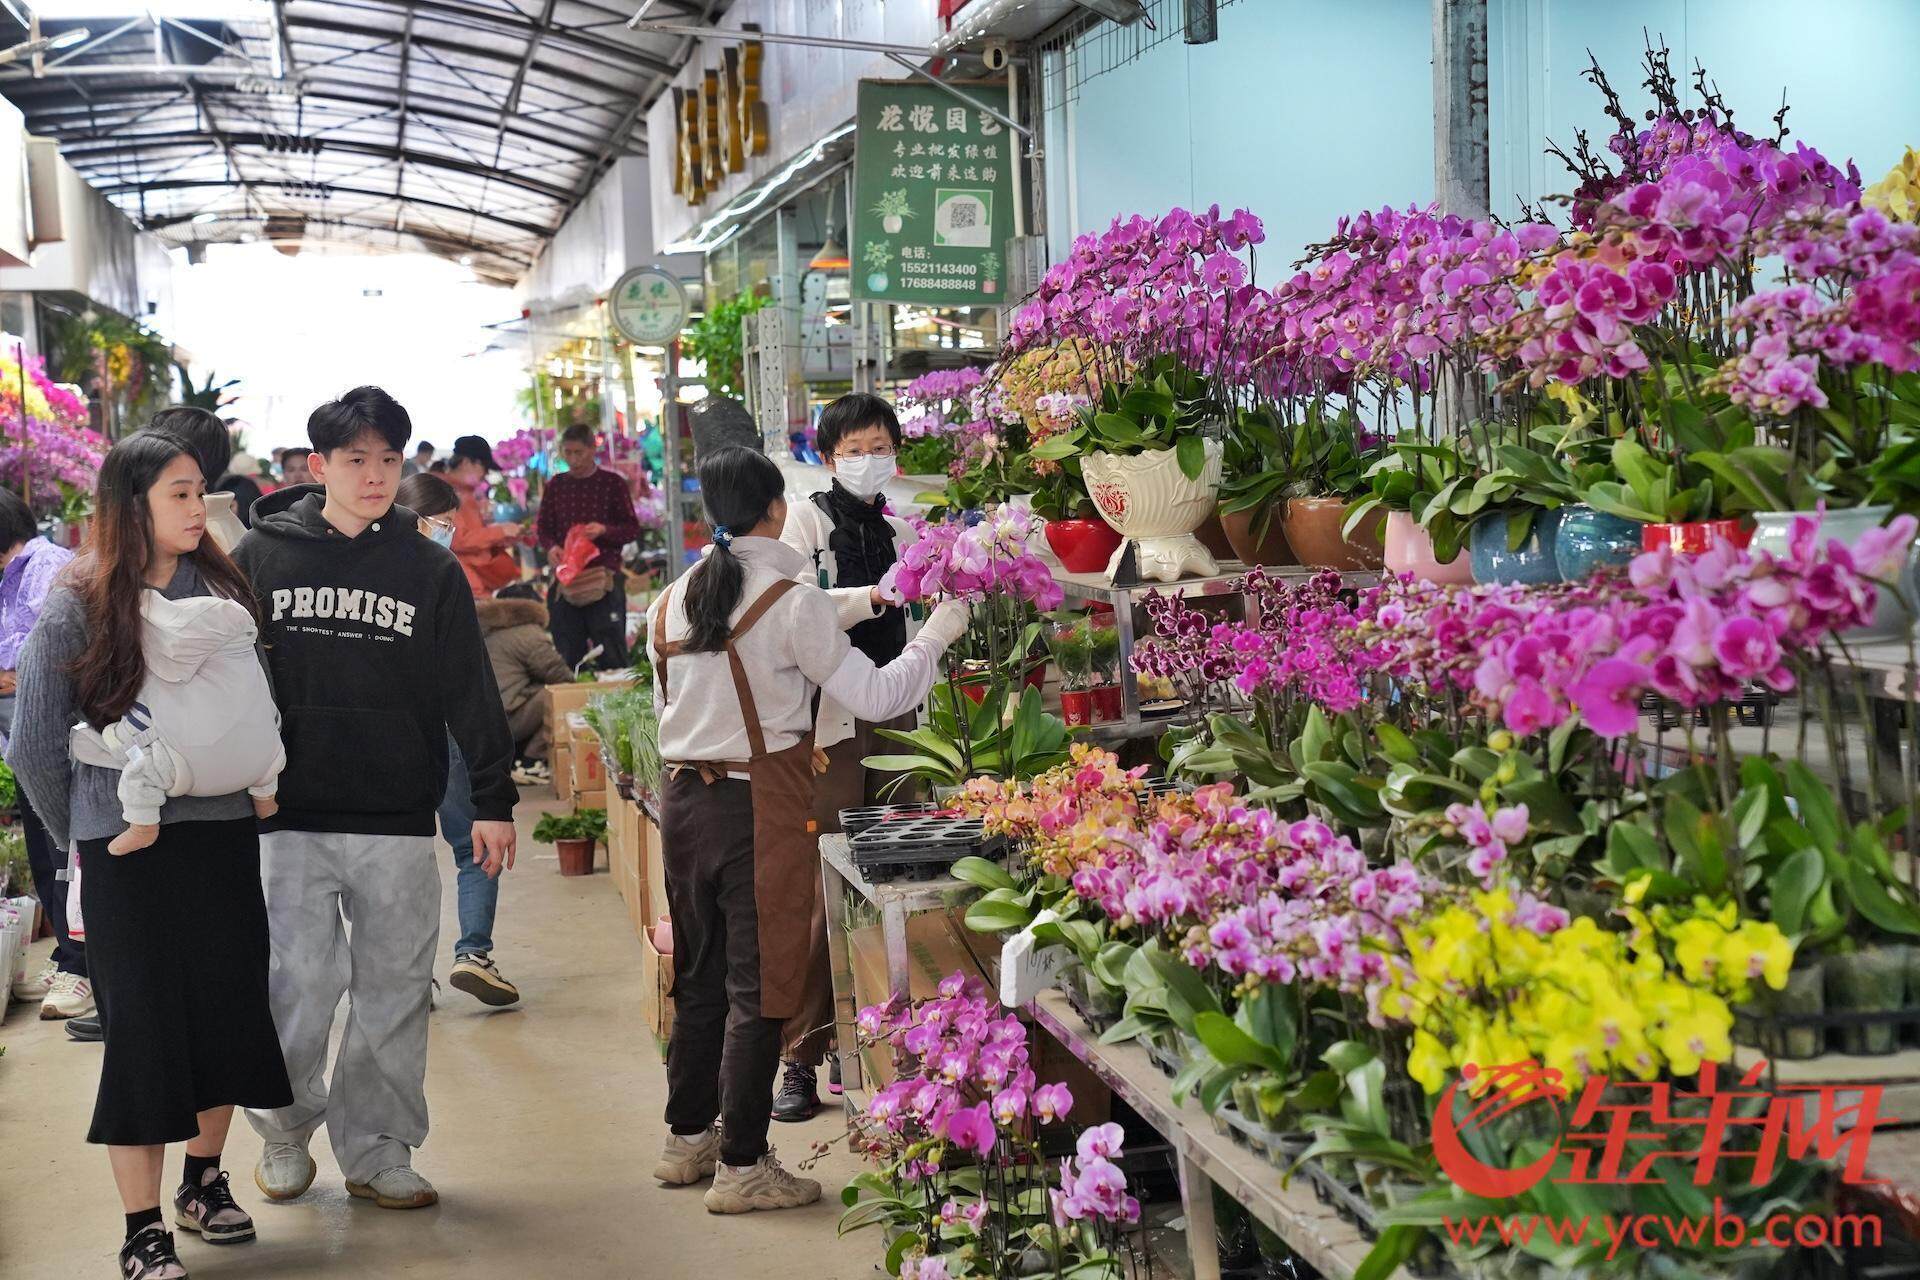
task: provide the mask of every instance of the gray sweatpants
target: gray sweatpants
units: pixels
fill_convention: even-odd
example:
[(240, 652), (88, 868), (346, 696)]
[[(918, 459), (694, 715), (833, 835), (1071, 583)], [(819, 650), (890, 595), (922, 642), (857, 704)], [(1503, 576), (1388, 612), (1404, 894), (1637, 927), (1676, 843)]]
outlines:
[[(338, 1164), (349, 1181), (365, 1183), (384, 1169), (410, 1164), (410, 1149), (420, 1146), (429, 1131), (424, 1087), (431, 980), (440, 919), (440, 880), (431, 837), (275, 832), (261, 837), (261, 856), (271, 939), (270, 1000), (294, 1097), (292, 1106), (269, 1112), (249, 1111), (250, 1123), (266, 1141), (303, 1142), (325, 1122)], [(326, 1077), (326, 1058), (336, 1010), (343, 992), (349, 996), (347, 1022), (330, 1083)]]

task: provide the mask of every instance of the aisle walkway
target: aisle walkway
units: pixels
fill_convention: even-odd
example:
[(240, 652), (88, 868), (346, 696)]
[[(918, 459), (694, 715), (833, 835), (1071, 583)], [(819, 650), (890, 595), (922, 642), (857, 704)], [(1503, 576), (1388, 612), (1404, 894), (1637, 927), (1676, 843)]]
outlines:
[[(182, 1236), (182, 1256), (194, 1277), (348, 1278), (364, 1276), (475, 1280), (773, 1277), (842, 1280), (870, 1276), (882, 1244), (875, 1232), (837, 1241), (838, 1192), (857, 1167), (842, 1148), (813, 1172), (826, 1188), (822, 1203), (807, 1210), (719, 1219), (703, 1213), (699, 1188), (662, 1190), (651, 1179), (665, 1092), (664, 1068), (638, 1018), (638, 950), (621, 901), (604, 871), (591, 878), (561, 878), (552, 851), (528, 840), (541, 806), (523, 802), (518, 815), (522, 858), (502, 892), (496, 957), (524, 994), (520, 1007), (491, 1013), (467, 996), (444, 989), (433, 1018), (428, 1086), (434, 1128), (416, 1163), (443, 1194), (440, 1207), (411, 1213), (385, 1211), (347, 1197), (322, 1135), (314, 1143), (321, 1170), (313, 1190), (290, 1206), (266, 1203), (250, 1180), (260, 1141), (239, 1119), (227, 1154), (238, 1197), (259, 1222), (259, 1243), (216, 1250)], [(111, 1276), (123, 1225), (104, 1152), (84, 1145), (101, 1050), (68, 1042), (57, 1023), (37, 1022), (36, 1009), (12, 1005), (0, 1033), (0, 1279), (71, 1280)], [(836, 1111), (803, 1126), (774, 1125), (773, 1140), (790, 1163), (840, 1129)], [(452, 865), (443, 848), (443, 953), (456, 933)], [(179, 1178), (180, 1148), (167, 1161), (168, 1192)]]

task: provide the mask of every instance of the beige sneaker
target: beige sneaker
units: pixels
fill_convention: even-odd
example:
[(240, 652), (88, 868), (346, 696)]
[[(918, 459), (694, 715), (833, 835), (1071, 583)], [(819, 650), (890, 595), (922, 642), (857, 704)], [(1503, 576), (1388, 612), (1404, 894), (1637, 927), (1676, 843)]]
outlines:
[(42, 1020), (61, 1020), (85, 1016), (93, 1013), (96, 1007), (89, 980), (72, 974), (60, 973), (53, 978), (39, 1014)]
[(704, 1205), (709, 1213), (730, 1214), (801, 1207), (817, 1202), (821, 1195), (821, 1185), (816, 1181), (792, 1175), (778, 1163), (774, 1149), (771, 1149), (753, 1166), (738, 1167), (722, 1163), (716, 1165), (713, 1185), (705, 1192)]
[(719, 1129), (710, 1126), (704, 1133), (691, 1137), (683, 1137), (669, 1132), (664, 1142), (660, 1159), (653, 1176), (663, 1184), (678, 1186), (689, 1185), (714, 1176), (720, 1148)]
[(350, 1195), (356, 1198), (373, 1200), (380, 1209), (409, 1210), (432, 1206), (438, 1202), (438, 1193), (428, 1181), (409, 1166), (397, 1166), (378, 1172), (365, 1184), (347, 1180), (346, 1188)]

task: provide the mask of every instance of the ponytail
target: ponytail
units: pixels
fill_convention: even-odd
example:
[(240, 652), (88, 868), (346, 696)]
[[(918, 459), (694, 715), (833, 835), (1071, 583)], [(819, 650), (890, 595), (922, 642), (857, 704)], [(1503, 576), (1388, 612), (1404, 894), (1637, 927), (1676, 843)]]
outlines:
[(745, 567), (731, 546), (734, 535), (758, 527), (784, 492), (784, 481), (777, 467), (761, 453), (738, 445), (716, 450), (699, 467), (702, 498), (714, 528), (713, 550), (692, 572), (686, 589), (685, 610), (690, 631), (684, 643), (686, 652), (717, 652), (724, 649), (730, 636), (732, 613), (739, 607), (745, 584)]

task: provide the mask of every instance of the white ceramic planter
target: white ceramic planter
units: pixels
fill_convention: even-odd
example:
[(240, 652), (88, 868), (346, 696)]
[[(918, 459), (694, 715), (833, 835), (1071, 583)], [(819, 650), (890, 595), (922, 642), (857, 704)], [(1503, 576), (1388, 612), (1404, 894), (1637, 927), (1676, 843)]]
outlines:
[[(1912, 603), (1920, 598), (1920, 561), (1916, 560), (1915, 548), (1910, 543), (1907, 561), (1897, 586), (1899, 594), (1883, 585), (1879, 593), (1875, 616), (1871, 624), (1844, 632), (1842, 638), (1851, 643), (1903, 638), (1913, 625)], [(1827, 509), (1816, 540), (1821, 545), (1836, 538), (1850, 544), (1863, 533), (1884, 524), (1893, 512), (1890, 504), (1852, 508)], [(1754, 515), (1756, 526), (1749, 549), (1784, 556), (1788, 550), (1792, 521), (1813, 512), (1761, 512)]]
[(1205, 441), (1206, 463), (1198, 480), (1189, 480), (1180, 469), (1175, 450), (1167, 449), (1132, 455), (1090, 453), (1083, 460), (1083, 470), (1091, 498), (1103, 519), (1126, 539), (1108, 564), (1107, 573), (1111, 578), (1131, 544), (1136, 550), (1139, 578), (1170, 582), (1189, 575), (1217, 574), (1219, 565), (1193, 534), (1215, 510), (1222, 465), (1222, 445), (1216, 440)]

